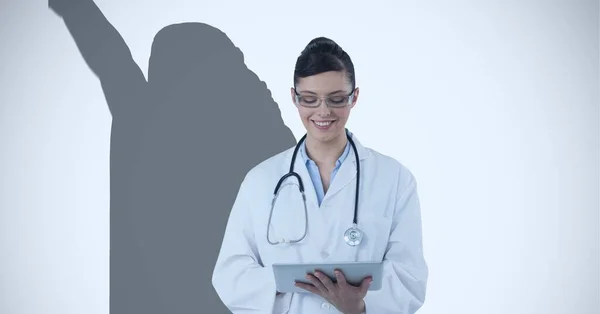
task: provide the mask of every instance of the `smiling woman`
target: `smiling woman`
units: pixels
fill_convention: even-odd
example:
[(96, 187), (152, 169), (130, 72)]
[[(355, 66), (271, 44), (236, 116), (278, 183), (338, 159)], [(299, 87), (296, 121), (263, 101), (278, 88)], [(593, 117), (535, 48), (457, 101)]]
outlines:
[[(397, 161), (361, 144), (345, 126), (357, 101), (360, 89), (356, 88), (354, 66), (349, 56), (337, 43), (321, 36), (311, 41), (298, 57), (294, 73), (294, 85), (289, 92), (307, 132), (297, 145), (264, 161), (252, 169), (243, 180), (229, 218), (212, 279), (213, 285), (224, 304), (234, 313), (260, 312), (265, 313), (333, 313), (360, 314), (415, 313), (424, 303), (428, 271), (423, 255), (420, 208), (415, 179), (410, 171)], [(345, 263), (350, 262), (374, 262), (383, 264), (383, 282), (380, 290), (369, 290), (370, 276), (365, 277), (360, 284), (350, 285), (340, 271), (332, 279), (317, 271), (306, 276), (309, 283), (295, 283), (307, 293), (278, 293), (272, 265), (278, 263)]]

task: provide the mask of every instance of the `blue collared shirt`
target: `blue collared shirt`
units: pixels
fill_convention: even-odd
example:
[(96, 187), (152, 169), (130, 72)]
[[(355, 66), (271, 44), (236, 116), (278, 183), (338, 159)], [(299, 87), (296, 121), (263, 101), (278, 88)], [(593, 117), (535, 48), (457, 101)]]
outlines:
[[(318, 203), (320, 206), (325, 194), (322, 181), (320, 175), (318, 167), (315, 162), (308, 157), (306, 150), (305, 142), (303, 142), (301, 146), (300, 151), (302, 157), (304, 161), (316, 192)], [(333, 181), (335, 176), (343, 162), (346, 158), (349, 152), (351, 143), (347, 142), (345, 149), (341, 155), (336, 162), (335, 167), (332, 172), (330, 180), (330, 186)]]

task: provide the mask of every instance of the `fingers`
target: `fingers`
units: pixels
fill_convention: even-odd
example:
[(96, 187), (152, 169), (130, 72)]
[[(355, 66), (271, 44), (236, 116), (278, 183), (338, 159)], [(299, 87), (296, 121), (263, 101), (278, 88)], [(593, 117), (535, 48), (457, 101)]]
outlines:
[(295, 286), (310, 292), (314, 294), (321, 295), (321, 292), (314, 286), (309, 284), (298, 282), (297, 283), (296, 281)]
[(308, 279), (314, 286), (317, 289), (324, 294), (326, 294), (328, 290), (328, 289), (319, 278), (314, 275), (308, 274), (307, 273), (306, 279)]
[(338, 283), (338, 284), (343, 285), (347, 285), (347, 283), (346, 279), (344, 275), (340, 270), (336, 270), (335, 273), (336, 279)]
[(362, 282), (360, 286), (360, 289), (361, 293), (366, 294), (368, 291), (370, 285), (372, 281), (372, 278), (370, 277), (366, 277)]
[(315, 273), (315, 277), (317, 277), (325, 288), (329, 291), (335, 289), (334, 284), (330, 278), (326, 275), (320, 272), (316, 271)]

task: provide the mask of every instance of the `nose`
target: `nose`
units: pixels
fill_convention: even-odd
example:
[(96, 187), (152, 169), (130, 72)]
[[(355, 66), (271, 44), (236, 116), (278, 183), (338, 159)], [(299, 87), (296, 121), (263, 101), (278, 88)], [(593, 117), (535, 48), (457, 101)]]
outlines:
[(317, 112), (319, 115), (320, 116), (326, 116), (330, 115), (331, 111), (331, 108), (326, 104), (325, 100), (320, 100), (319, 106), (317, 110)]

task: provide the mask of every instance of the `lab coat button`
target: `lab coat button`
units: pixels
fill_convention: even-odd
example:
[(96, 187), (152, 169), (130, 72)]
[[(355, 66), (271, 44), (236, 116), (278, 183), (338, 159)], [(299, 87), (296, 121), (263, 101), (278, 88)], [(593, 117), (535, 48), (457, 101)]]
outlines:
[(329, 309), (330, 307), (331, 306), (327, 303), (322, 303), (321, 307), (325, 309)]
[(329, 253), (325, 251), (323, 251), (321, 252), (321, 256), (323, 259), (327, 259), (329, 257)]

